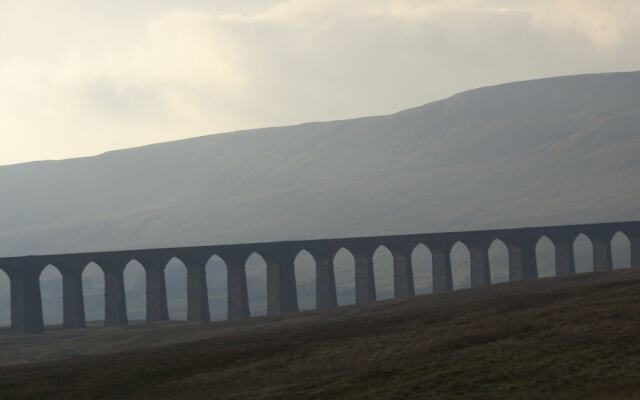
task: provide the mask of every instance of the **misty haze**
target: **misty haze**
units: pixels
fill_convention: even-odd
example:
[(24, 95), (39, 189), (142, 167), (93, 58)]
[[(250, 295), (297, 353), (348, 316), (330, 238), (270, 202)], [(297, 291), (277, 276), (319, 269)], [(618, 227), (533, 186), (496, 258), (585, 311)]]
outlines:
[[(95, 157), (0, 167), (0, 185), (13, 188), (0, 199), (3, 212), (0, 227), (0, 250), (5, 255), (39, 254), (340, 237), (548, 225), (638, 219), (640, 186), (629, 183), (640, 180), (637, 127), (640, 123), (640, 72), (546, 79), (479, 89), (393, 115), (217, 135), (108, 153)], [(186, 318), (186, 270), (175, 260), (167, 272), (172, 319)], [(223, 265), (212, 260), (208, 277), (214, 319), (226, 318), (226, 279)], [(248, 271), (252, 309), (257, 316), (266, 312), (266, 283), (261, 259), (251, 259)], [(52, 296), (44, 315), (50, 323), (62, 321), (61, 278), (52, 268), (43, 277), (46, 296)], [(144, 273), (141, 266), (126, 270), (132, 318), (144, 319)], [(96, 266), (86, 271), (89, 318), (102, 319), (101, 273)], [(312, 261), (302, 259), (297, 272), (302, 308), (313, 308), (314, 295)], [(353, 273), (347, 256), (335, 263), (341, 304), (353, 303)], [(392, 296), (391, 254), (377, 252), (379, 297)], [(468, 258), (465, 247), (455, 247), (454, 278), (456, 287), (469, 287)], [(416, 253), (418, 287), (429, 293), (430, 255), (425, 251)], [(496, 282), (507, 280), (506, 247), (494, 251), (499, 268), (493, 270)], [(629, 266), (626, 237), (618, 236), (615, 242), (616, 266)], [(540, 244), (542, 274), (550, 275), (553, 268), (553, 246)], [(578, 268), (589, 269), (590, 242), (578, 248)], [(1, 320), (8, 323), (6, 310)], [(3, 280), (5, 294), (9, 280)]]
[(0, 383), (0, 399), (425, 399), (635, 399), (640, 389), (640, 111), (640, 4), (631, 0), (520, 0), (373, 0), (123, 1), (0, 0)]

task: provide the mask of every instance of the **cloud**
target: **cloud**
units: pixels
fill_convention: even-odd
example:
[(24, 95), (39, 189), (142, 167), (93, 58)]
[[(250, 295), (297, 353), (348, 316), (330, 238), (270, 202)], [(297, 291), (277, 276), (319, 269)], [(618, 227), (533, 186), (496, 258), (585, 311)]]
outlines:
[(406, 23), (422, 23), (426, 21), (455, 16), (468, 15), (477, 17), (481, 15), (496, 15), (506, 17), (526, 17), (532, 26), (547, 32), (572, 32), (582, 35), (595, 46), (602, 47), (619, 44), (625, 35), (630, 34), (638, 24), (640, 15), (640, 3), (634, 0), (618, 0), (605, 2), (598, 0), (550, 0), (528, 1), (448, 0), (417, 1), (403, 0), (353, 0), (349, 1), (339, 0), (330, 1), (322, 0), (286, 0), (255, 14), (230, 14), (219, 16), (219, 20), (255, 23), (283, 23), (310, 28), (331, 21), (350, 19), (370, 19), (375, 18), (392, 19)]
[(633, 0), (604, 1), (594, 0), (561, 0), (543, 2), (536, 7), (532, 7), (528, 10), (531, 16), (531, 21), (534, 26), (551, 34), (566, 32), (572, 32), (582, 36), (597, 48), (605, 48), (620, 45), (624, 42), (627, 36), (637, 35), (640, 16), (640, 3)]
[(285, 0), (240, 8), (232, 2), (216, 2), (218, 9), (197, 0), (170, 2), (141, 1), (136, 7), (95, 1), (85, 3), (57, 0), (45, 3), (6, 1), (0, 17), (0, 134), (5, 145), (0, 151), (0, 164), (35, 158), (62, 157), (228, 130), (391, 112), (441, 98), (464, 89), (506, 81), (554, 75), (639, 68), (640, 6), (635, 1), (557, 0), (518, 1), (478, 0)]

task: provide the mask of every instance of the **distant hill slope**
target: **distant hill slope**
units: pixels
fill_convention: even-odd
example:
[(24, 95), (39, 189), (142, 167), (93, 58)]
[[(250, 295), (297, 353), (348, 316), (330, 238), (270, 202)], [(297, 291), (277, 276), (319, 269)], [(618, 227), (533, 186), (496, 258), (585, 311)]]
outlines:
[[(638, 72), (563, 77), (507, 84), (464, 92), (447, 99), (390, 115), (214, 135), (107, 153), (100, 156), (60, 161), (45, 161), (0, 167), (0, 256), (48, 253), (384, 234), (640, 219), (640, 76)], [(61, 320), (61, 277), (49, 268), (43, 275), (45, 319), (51, 323)], [(103, 282), (96, 266), (85, 274), (86, 309), (90, 319), (103, 319)], [(184, 269), (180, 266), (167, 272), (171, 318), (184, 318), (186, 307)], [(144, 276), (140, 268), (126, 271), (130, 318), (144, 318)], [(208, 270), (210, 295), (215, 318), (226, 317), (226, 279), (222, 264)], [(251, 259), (248, 274), (252, 313), (259, 314), (265, 311), (264, 268)], [(353, 267), (346, 258), (335, 262), (341, 305), (353, 301)], [(301, 304), (306, 308), (314, 306), (312, 265), (296, 270)], [(376, 277), (379, 297), (390, 297), (393, 283), (389, 254), (382, 254)], [(0, 326), (9, 322), (9, 280), (0, 272)], [(422, 290), (429, 291), (428, 255), (423, 254), (415, 268)], [(469, 286), (468, 265), (453, 261), (455, 287)], [(552, 271), (553, 249), (546, 249), (548, 256), (539, 259), (543, 271)], [(505, 259), (496, 260), (497, 280), (506, 280)], [(591, 249), (583, 249), (575, 255), (588, 255)]]
[(640, 88), (640, 72), (631, 72), (554, 78), (508, 84), (469, 91), (435, 103), (391, 115), (215, 135), (107, 153), (96, 157), (32, 163), (0, 167), (0, 255), (98, 250), (400, 233), (581, 222), (640, 218)]
[[(46, 337), (0, 336), (0, 397), (10, 399), (120, 398), (125, 399), (427, 399), (637, 399), (639, 390), (640, 324), (640, 269), (578, 275), (568, 278), (520, 282), (417, 298), (285, 316), (210, 324), (162, 324), (115, 329), (97, 329), (50, 332)], [(5, 366), (19, 360), (23, 365)]]

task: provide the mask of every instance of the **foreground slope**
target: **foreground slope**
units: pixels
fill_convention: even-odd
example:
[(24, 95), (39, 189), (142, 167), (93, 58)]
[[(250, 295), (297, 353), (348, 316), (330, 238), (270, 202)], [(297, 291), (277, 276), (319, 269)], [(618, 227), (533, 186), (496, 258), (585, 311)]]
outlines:
[[(497, 285), (487, 288), (424, 296), (408, 300), (383, 302), (363, 307), (347, 307), (324, 312), (298, 314), (287, 318), (265, 318), (237, 323), (167, 326), (179, 340), (189, 332), (207, 332), (210, 337), (195, 341), (154, 347), (117, 354), (81, 356), (64, 360), (0, 368), (0, 398), (77, 398), (186, 399), (209, 398), (232, 399), (361, 399), (428, 398), (441, 399), (494, 398), (541, 399), (551, 398), (610, 399), (636, 398), (640, 388), (640, 303), (640, 269), (593, 274), (583, 274), (560, 280), (553, 279)], [(125, 332), (140, 346), (163, 342), (163, 329), (140, 327), (122, 331), (104, 329), (97, 340), (102, 346)], [(71, 340), (58, 333), (45, 337), (24, 339), (22, 348), (28, 353), (36, 341), (48, 341), (50, 346), (68, 346), (96, 334), (90, 329)]]
[(391, 115), (222, 134), (107, 153), (100, 156), (61, 161), (50, 161), (0, 167), (0, 256), (153, 247), (458, 230), (635, 219), (640, 218), (640, 186), (629, 184), (640, 180), (640, 72), (563, 77), (507, 84), (468, 91), (441, 101)]

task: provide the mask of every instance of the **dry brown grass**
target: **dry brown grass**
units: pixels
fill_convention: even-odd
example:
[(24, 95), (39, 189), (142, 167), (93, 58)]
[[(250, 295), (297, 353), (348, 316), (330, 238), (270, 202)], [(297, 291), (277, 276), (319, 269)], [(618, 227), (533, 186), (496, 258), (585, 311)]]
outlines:
[(122, 330), (92, 329), (70, 333), (54, 332), (43, 338), (2, 338), (0, 351), (21, 343), (25, 354), (35, 354), (39, 349), (56, 348), (48, 357), (55, 357), (78, 341), (78, 353), (107, 352), (144, 346), (137, 350), (112, 354), (74, 356), (61, 360), (0, 367), (0, 399), (117, 398), (144, 399), (427, 399), (635, 399), (640, 391), (640, 269), (607, 273), (582, 275), (562, 280), (548, 279), (438, 295), (422, 296), (407, 301), (387, 301), (363, 307), (346, 307), (325, 312), (297, 314), (288, 318), (264, 318), (236, 323), (219, 323), (204, 325), (170, 324), (157, 327), (140, 326)]

